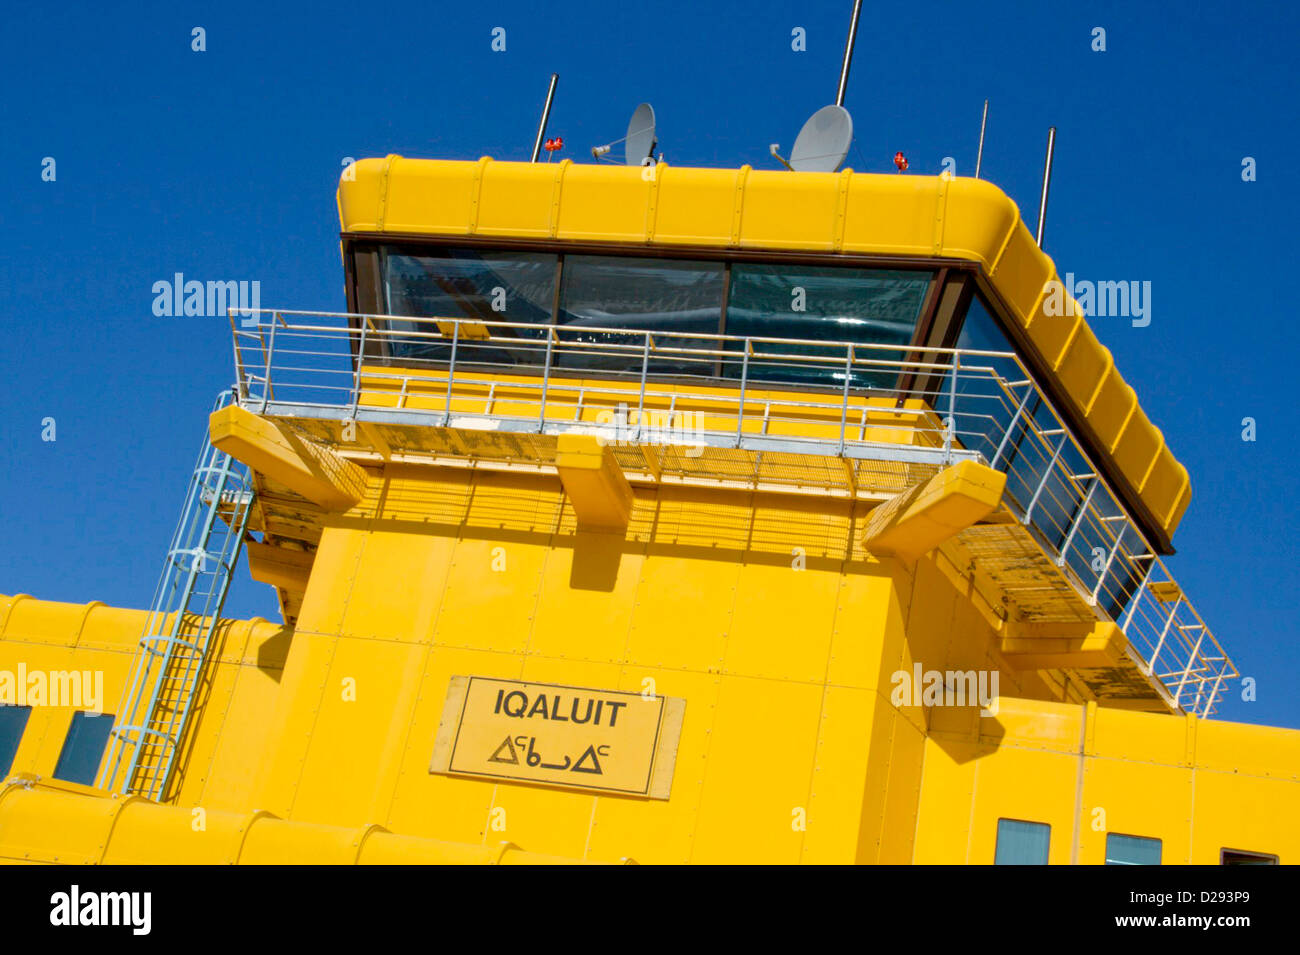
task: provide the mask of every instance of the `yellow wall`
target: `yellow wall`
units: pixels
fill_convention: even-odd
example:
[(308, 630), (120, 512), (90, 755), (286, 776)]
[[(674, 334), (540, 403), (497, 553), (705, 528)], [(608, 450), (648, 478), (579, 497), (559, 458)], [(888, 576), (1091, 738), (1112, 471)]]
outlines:
[[(962, 569), (941, 550), (913, 564), (871, 558), (856, 541), (867, 506), (833, 500), (684, 488), (638, 489), (627, 536), (579, 533), (557, 477), (391, 465), (358, 506), (327, 520), (295, 632), (258, 622), (227, 627), (177, 804), (212, 812), (214, 835), (235, 830), (259, 809), (270, 848), (245, 850), (245, 858), (333, 860), (373, 824), (416, 841), (403, 858), (442, 858), (507, 841), (529, 853), (606, 862), (991, 862), (998, 817), (1049, 822), (1053, 862), (1071, 862), (1074, 819), (1081, 818), (1079, 862), (1101, 862), (1105, 835), (1090, 828), (1093, 807), (1105, 807), (1109, 830), (1165, 839), (1165, 861), (1215, 861), (1222, 846), (1294, 855), (1300, 847), (1295, 815), (1300, 732), (1102, 709), (1061, 702), (1050, 680), (1005, 668), (994, 650), (989, 615)], [(670, 799), (659, 801), (431, 774), (429, 764), (449, 679), (472, 675), (640, 692), (650, 677), (656, 693), (687, 701)], [(144, 616), (137, 612), (4, 597), (0, 668), (104, 668), (109, 707), (118, 700)], [(916, 663), (927, 669), (998, 669), (1002, 698), (996, 718), (970, 709), (891, 705), (891, 675)], [(95, 795), (48, 791), (48, 814), (28, 798), (0, 798), (0, 858), (81, 856), (57, 831), (63, 808)], [(192, 858), (230, 848), (158, 837), (159, 828), (190, 820), (132, 812), (138, 821), (114, 837), (113, 859)], [(71, 712), (36, 710), (13, 770), (50, 775)]]

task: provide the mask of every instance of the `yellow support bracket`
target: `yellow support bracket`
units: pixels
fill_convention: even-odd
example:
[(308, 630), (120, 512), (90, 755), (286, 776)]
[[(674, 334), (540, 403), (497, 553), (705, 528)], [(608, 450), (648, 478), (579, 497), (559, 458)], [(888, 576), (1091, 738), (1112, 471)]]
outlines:
[(245, 545), (251, 577), (255, 580), (290, 591), (305, 592), (314, 560), (314, 552), (301, 551), (273, 545), (249, 541)]
[(561, 434), (557, 443), (556, 466), (565, 490), (573, 504), (579, 530), (622, 531), (628, 526), (633, 502), (633, 492), (611, 450), (601, 444), (597, 436), (581, 434)]
[(867, 518), (863, 536), (863, 545), (873, 553), (914, 560), (991, 513), (999, 506), (1006, 481), (1006, 474), (972, 461), (964, 461), (946, 468), (928, 481), (898, 495), (875, 508)]
[(999, 650), (1009, 665), (1018, 670), (1107, 668), (1117, 666), (1124, 658), (1127, 640), (1122, 630), (1113, 622), (1098, 622), (1093, 624), (1046, 624), (1011, 626), (1000, 641)]
[(212, 413), (209, 424), (210, 440), (214, 446), (246, 464), (255, 471), (279, 482), (326, 510), (346, 510), (361, 499), (366, 483), (365, 471), (328, 449), (310, 442), (280, 423), (251, 413), (235, 404)]

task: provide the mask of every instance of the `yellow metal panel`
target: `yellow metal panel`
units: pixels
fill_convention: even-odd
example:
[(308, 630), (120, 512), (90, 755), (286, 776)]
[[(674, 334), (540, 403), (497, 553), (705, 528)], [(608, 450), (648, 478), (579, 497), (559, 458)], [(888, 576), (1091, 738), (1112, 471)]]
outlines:
[(1078, 863), (1090, 865), (1105, 863), (1107, 835), (1111, 833), (1161, 839), (1161, 864), (1184, 864), (1189, 862), (1189, 840), (1192, 835), (1192, 807), (1196, 791), (1190, 770), (1170, 766), (1118, 761), (1113, 759), (1090, 758), (1085, 761), (1084, 784), (1081, 796)]
[(913, 862), (917, 864), (961, 864), (970, 862), (968, 851), (971, 833), (970, 824), (976, 777), (979, 771), (979, 757), (988, 750), (972, 744), (939, 739), (927, 738), (925, 746), (923, 783), (919, 801), (916, 839), (913, 849)]
[(739, 577), (739, 566), (728, 560), (686, 562), (670, 553), (659, 553), (652, 547), (642, 567), (628, 638), (627, 659), (629, 663), (647, 667), (677, 667), (699, 671), (716, 671), (722, 667)]
[[(411, 642), (426, 642), (433, 630), (454, 545), (452, 539), (434, 534), (415, 534), (405, 531), (374, 529), (365, 534), (354, 572), (340, 629), (341, 635)], [(308, 628), (311, 622), (300, 618), (299, 625)], [(486, 574), (491, 569), (489, 564), (480, 569)]]
[(791, 863), (799, 861), (804, 833), (799, 824), (809, 807), (815, 750), (809, 743), (815, 739), (823, 700), (820, 686), (725, 676), (721, 682), (692, 855), (692, 862)]
[(723, 665), (727, 673), (813, 683), (825, 681), (838, 593), (838, 573), (809, 569), (795, 570), (788, 561), (782, 564), (746, 564), (736, 582), (735, 605), (726, 643)]
[(823, 691), (821, 712), (817, 730), (813, 779), (808, 799), (807, 826), (801, 849), (800, 862), (812, 864), (848, 864), (855, 861), (855, 850), (862, 821), (862, 807), (868, 771), (868, 745), (871, 733), (875, 695), (873, 691), (827, 685)]
[(1061, 381), (1069, 395), (1086, 415), (1091, 408), (1099, 388), (1115, 368), (1110, 351), (1103, 346), (1085, 326), (1075, 337), (1061, 360), (1059, 371)]
[(1048, 282), (1057, 278), (1052, 261), (1038, 247), (1033, 236), (1024, 226), (1017, 226), (1012, 231), (991, 275), (999, 294), (1011, 307), (1015, 316), (1023, 325), (1034, 312), (1035, 305), (1043, 294)]
[(1030, 340), (1049, 368), (1056, 369), (1064, 353), (1076, 335), (1081, 334), (1087, 324), (1080, 306), (1071, 300), (1067, 300), (1064, 315), (1047, 315), (1041, 302), (1029, 316), (1028, 332)]
[(739, 207), (738, 183), (743, 184), (745, 178), (736, 170), (689, 170), (663, 166), (659, 177), (654, 236), (656, 242), (702, 245), (728, 244), (733, 220)]
[(1169, 523), (1177, 514), (1184, 496), (1184, 492), (1190, 483), (1187, 470), (1175, 459), (1167, 445), (1162, 445), (1143, 487), (1144, 496), (1161, 525), (1168, 527)]
[[(930, 177), (853, 174), (849, 182), (845, 206), (842, 251), (875, 251), (886, 254), (910, 255), (931, 255), (937, 251), (934, 242), (936, 224), (940, 216), (938, 180)], [(831, 183), (835, 179), (827, 173), (825, 181)]]
[(1195, 775), (1196, 830), (1191, 850), (1190, 864), (1215, 865), (1220, 863), (1222, 849), (1227, 849), (1277, 855), (1280, 864), (1293, 865), (1300, 861), (1300, 822), (1295, 811), (1297, 800), (1296, 785), (1274, 778), (1243, 778), (1237, 775), (1198, 770)]
[(1158, 429), (1153, 426), (1139, 407), (1130, 419), (1126, 428), (1117, 442), (1114, 457), (1124, 477), (1135, 487), (1141, 488), (1163, 444), (1163, 437)]
[(559, 213), (557, 238), (573, 240), (643, 242), (647, 240), (647, 207), (652, 187), (650, 171), (632, 167), (610, 167), (576, 164), (567, 167), (564, 175)]
[[(430, 163), (390, 156), (386, 178), (378, 180), (387, 187), (376, 224), (382, 230), (397, 232), (427, 231), (462, 235), (468, 233), (476, 194), (475, 175), (478, 164), (473, 162), (448, 162)], [(340, 194), (348, 198), (355, 191), (363, 191), (360, 172), (356, 184), (343, 183)], [(350, 209), (350, 200), (342, 204), (345, 211)], [(367, 178), (372, 185), (376, 180)]]
[[(1000, 189), (983, 179), (953, 178), (947, 184), (942, 239), (943, 252), (948, 255), (979, 262), (987, 275), (992, 273), (998, 258), (1013, 232), (1020, 227), (1019, 209)], [(914, 177), (896, 177), (901, 180), (909, 180)]]
[(426, 647), (401, 643), (343, 638), (337, 639), (327, 676), (322, 681), (290, 818), (352, 826), (375, 821), (373, 814), (382, 791), (388, 777), (396, 774), (409, 725), (409, 715), (418, 693)]
[(1106, 451), (1113, 451), (1115, 442), (1137, 407), (1136, 392), (1122, 380), (1113, 366), (1103, 380), (1087, 416), (1088, 423), (1102, 441)]
[[(753, 170), (747, 178), (744, 193), (744, 205), (741, 218), (740, 246), (747, 248), (787, 248), (801, 250), (831, 251), (833, 247), (833, 231), (837, 208), (837, 176), (832, 173), (805, 173), (795, 176), (782, 172)], [(800, 215), (790, 216), (791, 209), (800, 209)]]
[(482, 181), (477, 191), (478, 201), (475, 231), (495, 235), (544, 238), (551, 234), (556, 199), (561, 189), (561, 184), (572, 164), (566, 161), (560, 164), (485, 163), (482, 168)]
[(1300, 731), (1256, 725), (1232, 723), (1215, 720), (1198, 720), (1195, 739), (1197, 765), (1210, 770), (1300, 782)]

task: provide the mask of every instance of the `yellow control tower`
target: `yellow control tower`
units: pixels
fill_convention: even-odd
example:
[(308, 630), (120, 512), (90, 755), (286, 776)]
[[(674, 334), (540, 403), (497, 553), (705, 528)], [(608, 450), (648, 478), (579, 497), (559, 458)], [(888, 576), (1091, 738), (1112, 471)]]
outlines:
[[(358, 162), (338, 191), (348, 311), (232, 314), (236, 388), (219, 404), (152, 612), (0, 597), (0, 670), (102, 673), (109, 715), (37, 703), (0, 709), (0, 857), (8, 861), (1217, 863), (1291, 861), (1300, 850), (1300, 732), (1211, 719), (1237, 675), (1231, 660), (1162, 562), (1192, 495), (1189, 477), (1068, 296), (1058, 309), (1056, 272), (1003, 192), (981, 179), (822, 172), (415, 160), (392, 156)], [(224, 621), (219, 601), (241, 547), (253, 577), (276, 588), (282, 620)]]

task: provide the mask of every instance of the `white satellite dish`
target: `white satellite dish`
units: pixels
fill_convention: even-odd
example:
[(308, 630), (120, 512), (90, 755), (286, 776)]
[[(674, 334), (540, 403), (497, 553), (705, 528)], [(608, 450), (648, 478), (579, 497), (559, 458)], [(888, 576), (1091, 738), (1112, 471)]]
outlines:
[(655, 115), (652, 106), (647, 103), (641, 103), (635, 110), (629, 122), (625, 137), (612, 143), (592, 148), (592, 156), (598, 160), (604, 159), (612, 150), (612, 146), (620, 142), (625, 143), (625, 163), (630, 166), (641, 166), (653, 160), (654, 151), (657, 146)]
[(625, 154), (626, 164), (630, 166), (642, 166), (647, 158), (653, 158), (653, 153), (657, 144), (655, 116), (652, 106), (648, 103), (641, 103), (635, 110), (629, 123), (625, 140)]
[(770, 148), (771, 154), (793, 171), (835, 172), (844, 161), (853, 139), (853, 126), (851, 116), (844, 107), (837, 105), (828, 105), (815, 112), (805, 123), (796, 140), (788, 162), (778, 155), (779, 144), (773, 144)]

